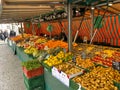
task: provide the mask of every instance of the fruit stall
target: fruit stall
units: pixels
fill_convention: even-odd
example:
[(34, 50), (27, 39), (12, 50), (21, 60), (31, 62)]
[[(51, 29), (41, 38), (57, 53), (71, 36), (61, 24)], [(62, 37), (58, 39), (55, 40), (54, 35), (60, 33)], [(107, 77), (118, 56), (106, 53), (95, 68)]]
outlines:
[[(118, 10), (120, 4), (119, 0), (64, 0), (59, 0), (58, 3), (53, 0), (50, 0), (49, 4), (57, 4), (58, 8), (55, 6), (50, 5), (50, 8), (46, 7), (51, 10), (45, 10), (46, 12), (40, 14), (40, 15), (33, 17), (26, 18), (22, 21), (22, 17), (19, 21), (23, 22), (21, 25), (21, 30), (23, 30), (22, 25), (24, 26), (24, 33), (14, 37), (8, 38), (8, 46), (10, 46), (14, 53), (20, 59), (23, 72), (24, 83), (27, 90), (120, 90), (120, 38), (119, 40), (120, 34), (120, 13), (119, 15), (120, 10)], [(46, 1), (41, 0), (40, 4), (45, 4)], [(34, 2), (36, 5), (39, 1), (35, 0)], [(7, 0), (9, 1), (5, 3), (12, 3), (12, 1)], [(114, 3), (114, 7), (110, 5)], [(63, 36), (60, 34), (64, 34)], [(30, 3), (33, 1), (29, 2)]]
[(119, 90), (120, 88), (120, 72), (120, 64), (119, 60), (120, 56), (120, 49), (106, 46), (97, 45), (81, 43), (74, 43), (73, 46), (73, 50), (70, 52), (68, 52), (68, 47), (67, 43), (60, 40), (50, 40), (44, 37), (35, 36), (31, 35), (28, 40), (22, 40), (17, 43), (16, 44), (16, 54), (22, 62), (23, 72), (24, 82), (28, 90), (38, 89), (39, 90), (67, 90), (91, 90), (91, 89), (95, 90), (101, 88), (106, 88), (106, 90), (111, 90), (109, 89), (115, 90)]

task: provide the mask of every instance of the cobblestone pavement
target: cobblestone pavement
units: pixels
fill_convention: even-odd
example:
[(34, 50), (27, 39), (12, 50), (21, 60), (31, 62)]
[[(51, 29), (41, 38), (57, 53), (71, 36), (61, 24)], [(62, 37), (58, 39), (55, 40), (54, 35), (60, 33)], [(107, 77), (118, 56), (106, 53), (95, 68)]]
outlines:
[(25, 90), (24, 82), (23, 77), (22, 69), (20, 60), (17, 58), (18, 57), (14, 55), (12, 50), (9, 46), (5, 44), (1, 44), (0, 47), (0, 90)]

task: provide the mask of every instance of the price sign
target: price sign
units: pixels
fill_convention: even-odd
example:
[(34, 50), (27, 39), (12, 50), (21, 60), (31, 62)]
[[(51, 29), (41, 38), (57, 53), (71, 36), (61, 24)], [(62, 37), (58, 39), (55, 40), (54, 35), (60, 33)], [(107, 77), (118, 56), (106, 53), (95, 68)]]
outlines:
[(68, 87), (69, 87), (69, 79), (67, 75), (68, 74), (66, 74), (63, 72), (61, 72), (61, 74), (60, 81)]
[(53, 67), (52, 70), (52, 74), (55, 78), (59, 79), (60, 78), (60, 74), (57, 68)]

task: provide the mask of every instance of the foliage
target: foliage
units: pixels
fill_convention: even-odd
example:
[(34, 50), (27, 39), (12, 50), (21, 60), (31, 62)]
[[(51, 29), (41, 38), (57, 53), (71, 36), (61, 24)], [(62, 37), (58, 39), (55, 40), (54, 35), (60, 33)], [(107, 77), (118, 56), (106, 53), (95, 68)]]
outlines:
[(22, 66), (25, 67), (26, 67), (27, 70), (32, 70), (40, 67), (41, 65), (39, 61), (37, 60), (30, 60), (26, 62), (22, 62)]

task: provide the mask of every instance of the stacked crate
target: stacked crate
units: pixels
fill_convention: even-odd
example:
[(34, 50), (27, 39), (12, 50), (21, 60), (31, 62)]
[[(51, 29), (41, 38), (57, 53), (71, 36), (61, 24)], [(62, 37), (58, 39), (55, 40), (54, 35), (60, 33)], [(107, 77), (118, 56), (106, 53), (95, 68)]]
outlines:
[(45, 86), (44, 77), (44, 70), (42, 66), (39, 66), (41, 67), (31, 70), (27, 70), (26, 67), (23, 67), (23, 72), (24, 82), (27, 90), (45, 90)]

